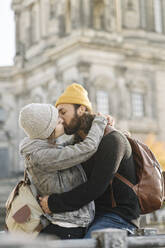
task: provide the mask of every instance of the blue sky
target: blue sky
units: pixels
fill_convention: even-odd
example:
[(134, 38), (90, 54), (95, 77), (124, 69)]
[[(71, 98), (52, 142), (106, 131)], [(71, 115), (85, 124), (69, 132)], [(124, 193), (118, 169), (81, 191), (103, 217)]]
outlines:
[(13, 13), (11, 9), (11, 1), (13, 0), (0, 0), (0, 66), (12, 65), (13, 63), (13, 59), (15, 52), (15, 39), (14, 34), (15, 30), (14, 23), (14, 17)]

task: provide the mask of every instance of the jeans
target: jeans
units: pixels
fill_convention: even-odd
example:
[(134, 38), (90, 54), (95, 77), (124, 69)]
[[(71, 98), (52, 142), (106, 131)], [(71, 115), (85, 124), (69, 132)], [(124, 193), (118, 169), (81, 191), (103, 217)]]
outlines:
[(95, 230), (109, 228), (113, 228), (127, 230), (129, 234), (133, 233), (136, 228), (134, 225), (128, 222), (121, 217), (116, 214), (112, 213), (96, 213), (94, 220), (89, 227), (87, 232), (84, 238), (91, 238), (91, 232)]

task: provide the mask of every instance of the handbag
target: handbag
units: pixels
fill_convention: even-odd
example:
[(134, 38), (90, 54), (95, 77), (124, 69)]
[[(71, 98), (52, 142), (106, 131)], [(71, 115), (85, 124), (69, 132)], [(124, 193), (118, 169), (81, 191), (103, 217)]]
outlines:
[(43, 228), (41, 222), (41, 217), (44, 213), (38, 202), (31, 189), (30, 181), (28, 177), (26, 169), (25, 168), (24, 176), (24, 180), (21, 180), (14, 188), (10, 194), (6, 202), (6, 219), (5, 217), (6, 226), (7, 230), (11, 233), (16, 233), (29, 234), (34, 238), (37, 236), (42, 229)]

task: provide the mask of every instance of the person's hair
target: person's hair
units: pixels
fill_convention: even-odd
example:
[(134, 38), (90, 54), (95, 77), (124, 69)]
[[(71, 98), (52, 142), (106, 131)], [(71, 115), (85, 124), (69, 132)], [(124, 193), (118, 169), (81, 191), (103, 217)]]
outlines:
[(88, 133), (92, 125), (92, 123), (95, 117), (95, 115), (87, 112), (85, 112), (82, 116), (78, 117), (80, 118), (80, 127), (78, 133), (75, 133), (74, 138), (74, 143), (78, 143), (82, 141), (83, 140), (81, 136), (80, 135), (81, 132), (86, 136)]
[[(73, 104), (75, 111), (82, 105), (80, 104)], [(88, 110), (88, 109), (85, 105), (86, 110), (84, 110), (88, 113), (92, 114), (90, 110)]]

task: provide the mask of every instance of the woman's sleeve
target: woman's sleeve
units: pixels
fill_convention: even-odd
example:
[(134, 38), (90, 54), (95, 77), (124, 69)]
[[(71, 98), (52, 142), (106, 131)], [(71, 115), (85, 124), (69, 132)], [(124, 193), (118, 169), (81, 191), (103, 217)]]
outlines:
[(35, 165), (33, 166), (38, 166), (43, 170), (49, 173), (58, 170), (63, 170), (74, 166), (89, 159), (96, 151), (102, 138), (103, 137), (105, 128), (107, 124), (107, 120), (104, 117), (100, 116), (96, 116), (92, 123), (92, 126), (86, 138), (81, 142), (77, 144), (64, 147), (60, 149), (58, 148), (39, 148), (37, 152), (31, 154), (31, 158), (33, 161)]
[(69, 145), (73, 145), (74, 143), (74, 136), (73, 135), (66, 140), (61, 143), (60, 141), (59, 145), (64, 147)]
[(118, 169), (126, 151), (126, 147), (121, 136), (114, 134), (108, 134), (110, 135), (104, 136), (99, 146), (98, 150), (92, 158), (92, 172), (90, 176), (86, 182), (82, 184), (70, 191), (64, 193), (58, 194), (53, 194), (49, 196), (48, 201), (48, 205), (51, 212), (57, 213), (69, 211), (73, 211), (78, 209), (101, 196), (105, 191), (109, 185), (111, 180)]

